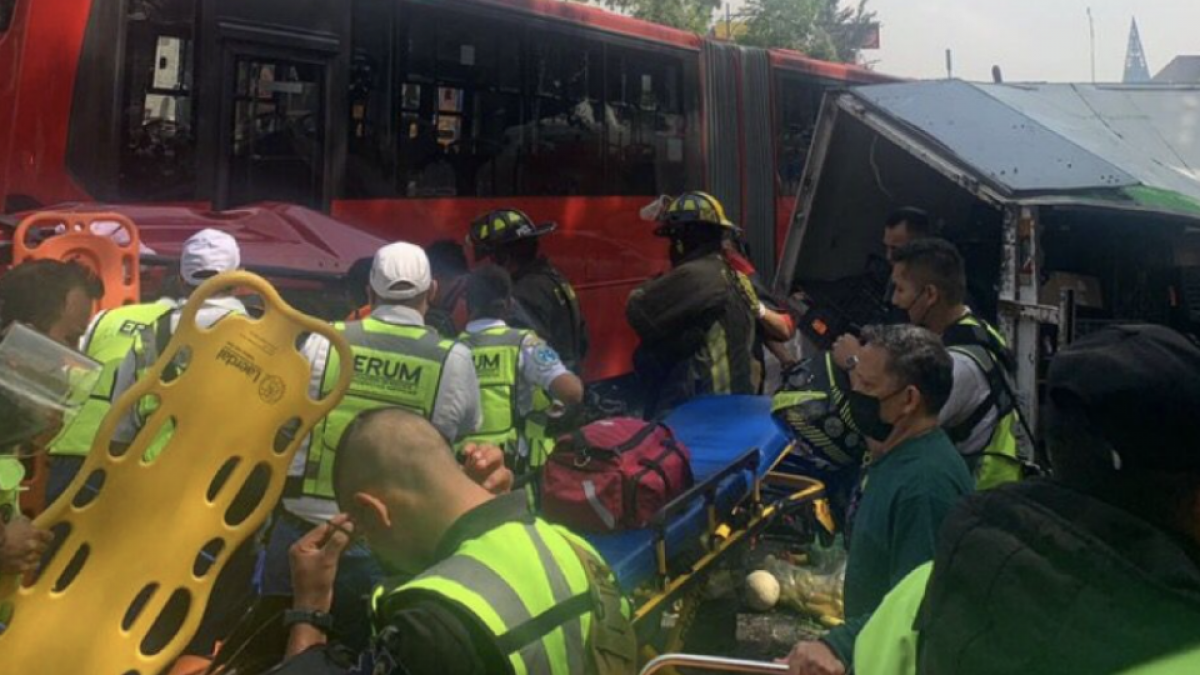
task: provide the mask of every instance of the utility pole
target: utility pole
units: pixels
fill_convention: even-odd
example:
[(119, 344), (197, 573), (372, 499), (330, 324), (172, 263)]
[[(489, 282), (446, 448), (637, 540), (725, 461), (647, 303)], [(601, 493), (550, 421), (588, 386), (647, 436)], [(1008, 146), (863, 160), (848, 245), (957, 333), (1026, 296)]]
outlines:
[(1091, 64), (1091, 80), (1094, 85), (1096, 82), (1096, 54), (1095, 31), (1094, 18), (1092, 8), (1088, 6), (1087, 13), (1089, 22), (1090, 36)]
[(953, 79), (953, 58), (951, 49), (947, 48), (946, 51), (946, 61), (947, 79)]

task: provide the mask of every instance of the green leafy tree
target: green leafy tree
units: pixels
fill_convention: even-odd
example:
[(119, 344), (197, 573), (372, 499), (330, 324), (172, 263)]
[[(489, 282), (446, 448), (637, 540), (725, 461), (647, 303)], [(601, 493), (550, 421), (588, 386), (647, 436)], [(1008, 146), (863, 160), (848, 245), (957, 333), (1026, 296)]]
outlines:
[(868, 0), (858, 0), (856, 5), (841, 7), (838, 0), (750, 0), (741, 14), (745, 30), (737, 32), (738, 41), (743, 44), (768, 48), (785, 48), (797, 50), (818, 59), (855, 63), (864, 41), (875, 28), (876, 12), (867, 9)]
[[(712, 23), (713, 12), (722, 5), (722, 0), (591, 0), (591, 4), (601, 5), (609, 9), (616, 10), (636, 18), (690, 31), (700, 34), (707, 32)], [(589, 0), (572, 0), (582, 2)]]

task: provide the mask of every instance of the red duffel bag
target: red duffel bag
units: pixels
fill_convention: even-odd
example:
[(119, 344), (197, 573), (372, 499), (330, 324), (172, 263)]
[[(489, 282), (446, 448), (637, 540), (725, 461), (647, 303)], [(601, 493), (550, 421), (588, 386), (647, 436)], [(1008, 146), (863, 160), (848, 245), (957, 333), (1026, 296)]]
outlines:
[(632, 418), (615, 418), (595, 422), (559, 439), (543, 470), (541, 496), (542, 513), (549, 520), (580, 532), (603, 533), (644, 527), (661, 508), (693, 485), (689, 451), (666, 425)]

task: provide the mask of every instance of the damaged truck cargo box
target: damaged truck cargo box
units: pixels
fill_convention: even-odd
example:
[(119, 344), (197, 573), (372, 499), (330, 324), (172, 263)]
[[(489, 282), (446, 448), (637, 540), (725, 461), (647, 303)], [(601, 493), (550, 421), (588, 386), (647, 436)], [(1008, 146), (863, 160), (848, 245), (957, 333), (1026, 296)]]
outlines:
[(810, 347), (826, 349), (839, 334), (888, 317), (888, 269), (881, 240), (886, 216), (900, 207), (917, 207), (929, 212), (939, 235), (956, 244), (967, 262), (969, 296), (973, 309), (1002, 328), (1019, 356), (1018, 386), (1028, 419), (1036, 420), (1039, 380), (1048, 358), (1060, 347), (1088, 332), (1113, 323), (1144, 322), (1165, 324), (1195, 335), (1200, 329), (1200, 91), (1199, 87), (976, 84), (953, 80), (866, 86), (827, 95), (804, 174), (774, 289), (794, 297), (807, 313), (802, 325)]

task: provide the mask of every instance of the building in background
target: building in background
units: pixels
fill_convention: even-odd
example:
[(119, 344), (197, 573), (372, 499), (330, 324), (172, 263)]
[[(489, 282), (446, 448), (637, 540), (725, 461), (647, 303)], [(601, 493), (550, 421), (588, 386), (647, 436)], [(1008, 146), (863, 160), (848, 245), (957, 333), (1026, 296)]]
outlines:
[(1123, 82), (1127, 84), (1134, 84), (1151, 82), (1151, 78), (1136, 19), (1135, 17), (1131, 23)]
[(1181, 55), (1176, 57), (1154, 77), (1154, 82), (1164, 84), (1200, 84), (1200, 55)]

